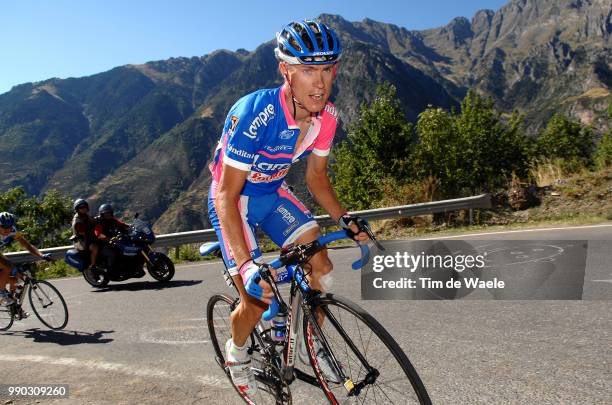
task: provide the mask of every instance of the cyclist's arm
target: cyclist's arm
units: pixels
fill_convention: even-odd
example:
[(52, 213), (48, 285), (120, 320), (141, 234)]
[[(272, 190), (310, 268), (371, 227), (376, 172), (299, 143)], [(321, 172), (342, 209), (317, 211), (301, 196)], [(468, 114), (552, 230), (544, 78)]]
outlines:
[(306, 184), (308, 189), (316, 201), (330, 216), (336, 222), (346, 211), (340, 203), (332, 187), (328, 174), (328, 156), (319, 156), (313, 153), (308, 157), (306, 173)]
[(16, 240), (27, 250), (33, 255), (42, 258), (44, 258), (43, 254), (34, 246), (21, 236), (18, 239), (16, 236), (15, 240)]
[(233, 254), (237, 267), (251, 259), (245, 238), (243, 232), (243, 225), (241, 216), (238, 207), (238, 199), (246, 181), (248, 171), (241, 170), (223, 163), (222, 173), (217, 187), (217, 191), (215, 201), (215, 208), (224, 237)]
[[(316, 201), (330, 216), (337, 223), (341, 216), (348, 212), (341, 204), (338, 199), (335, 192), (332, 187), (328, 174), (328, 156), (320, 156), (313, 153), (308, 157), (306, 173), (306, 184), (308, 189)], [(368, 240), (367, 233), (361, 232), (355, 237), (359, 240)], [(352, 232), (358, 232), (357, 225), (351, 225)]]

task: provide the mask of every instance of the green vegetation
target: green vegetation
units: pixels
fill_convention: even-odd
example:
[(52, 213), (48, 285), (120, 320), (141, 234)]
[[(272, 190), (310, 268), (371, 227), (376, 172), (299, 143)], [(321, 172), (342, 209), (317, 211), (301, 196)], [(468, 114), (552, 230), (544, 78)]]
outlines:
[(538, 138), (537, 147), (537, 151), (540, 156), (551, 158), (560, 158), (565, 160), (569, 168), (575, 170), (590, 163), (594, 148), (595, 143), (593, 131), (588, 127), (584, 127), (578, 122), (559, 114), (555, 114), (548, 123), (545, 129)]
[(360, 118), (350, 126), (347, 141), (339, 145), (335, 162), (332, 169), (335, 174), (335, 189), (343, 203), (350, 206), (354, 209), (366, 209), (371, 207), (372, 203), (380, 199), (383, 194), (379, 184), (381, 179), (393, 179), (397, 181), (407, 177), (412, 145), (412, 124), (405, 122), (399, 101), (396, 97), (396, 90), (394, 86), (386, 84), (377, 88), (377, 97), (369, 106), (362, 104)]
[[(27, 196), (23, 188), (19, 187), (0, 194), (0, 211), (7, 211), (17, 215), (17, 227), (28, 241), (40, 248), (58, 246), (67, 244), (70, 233), (70, 224), (73, 214), (70, 200), (55, 191), (49, 191), (41, 197)], [(14, 244), (10, 249), (14, 250), (21, 250), (21, 245)]]
[(443, 198), (455, 198), (485, 192), (498, 192), (525, 184), (549, 185), (563, 177), (597, 168), (601, 170), (610, 167), (612, 146), (610, 131), (597, 144), (594, 130), (562, 115), (556, 113), (536, 139), (527, 136), (522, 129), (524, 118), (516, 112), (506, 119), (493, 107), (493, 101), (470, 91), (462, 101), (459, 112), (430, 106), (420, 114), (415, 127), (404, 120), (393, 86), (383, 85), (378, 90), (376, 99), (369, 105), (362, 105), (359, 119), (350, 128), (348, 138), (337, 150), (332, 168), (334, 185), (343, 203), (353, 210), (379, 206), (413, 203)]
[(610, 129), (601, 139), (598, 144), (594, 156), (593, 160), (597, 167), (601, 169), (603, 168), (612, 166), (612, 129)]
[(45, 263), (37, 263), (35, 267), (36, 277), (39, 279), (52, 279), (56, 278), (73, 277), (81, 276), (82, 273), (67, 264), (63, 261), (57, 261), (53, 262), (49, 264)]

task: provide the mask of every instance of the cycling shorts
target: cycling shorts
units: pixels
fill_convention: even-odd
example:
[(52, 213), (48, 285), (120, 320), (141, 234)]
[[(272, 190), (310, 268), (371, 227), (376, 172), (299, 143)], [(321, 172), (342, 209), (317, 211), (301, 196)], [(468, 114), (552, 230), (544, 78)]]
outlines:
[[(238, 204), (239, 211), (242, 219), (244, 237), (253, 260), (259, 259), (262, 255), (258, 245), (256, 233), (257, 228), (261, 229), (272, 241), (280, 247), (288, 246), (308, 230), (319, 227), (310, 212), (296, 197), (284, 183), (275, 193), (253, 196), (241, 195)], [(208, 203), (209, 218), (219, 240), (224, 261), (229, 273), (233, 276), (238, 274), (238, 267), (243, 263), (236, 263), (231, 253), (223, 232), (220, 227), (219, 220), (214, 205), (216, 190), (216, 185), (213, 181), (209, 194)]]

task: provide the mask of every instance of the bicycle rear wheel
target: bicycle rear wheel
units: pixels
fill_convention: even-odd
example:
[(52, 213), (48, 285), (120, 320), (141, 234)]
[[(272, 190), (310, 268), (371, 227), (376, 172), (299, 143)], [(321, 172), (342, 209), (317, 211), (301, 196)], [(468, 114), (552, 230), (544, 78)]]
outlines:
[[(323, 294), (314, 304), (313, 309), (324, 313), (325, 317), (319, 329), (347, 379), (343, 381), (328, 380), (329, 371), (325, 374), (330, 368), (320, 360), (315, 350), (326, 352), (321, 343), (315, 345), (315, 339), (322, 340), (310, 317), (304, 317), (304, 337), (311, 364), (325, 394), (332, 404), (346, 403), (371, 404), (431, 404), (427, 391), (416, 371), (401, 348), (376, 319), (350, 300), (329, 294)], [(336, 369), (331, 373), (340, 374)]]
[(51, 329), (56, 330), (64, 329), (68, 321), (68, 310), (64, 299), (60, 293), (53, 285), (46, 281), (38, 280), (32, 280), (28, 293), (29, 302), (34, 312), (42, 323)]
[(12, 325), (14, 320), (13, 314), (13, 310), (12, 308), (14, 304), (10, 306), (0, 306), (0, 331), (4, 331), (9, 329)]
[(219, 364), (237, 392), (244, 401), (249, 404), (291, 404), (291, 394), (287, 385), (282, 378), (279, 369), (268, 361), (266, 356), (261, 353), (261, 346), (258, 338), (254, 335), (258, 331), (253, 332), (247, 342), (249, 346), (248, 350), (251, 354), (253, 370), (257, 380), (258, 390), (254, 395), (247, 396), (234, 385), (231, 379), (229, 370), (225, 365), (225, 343), (232, 337), (231, 330), (230, 314), (238, 304), (238, 300), (224, 294), (217, 294), (210, 298), (207, 305), (207, 322), (212, 345), (214, 349), (217, 363)]

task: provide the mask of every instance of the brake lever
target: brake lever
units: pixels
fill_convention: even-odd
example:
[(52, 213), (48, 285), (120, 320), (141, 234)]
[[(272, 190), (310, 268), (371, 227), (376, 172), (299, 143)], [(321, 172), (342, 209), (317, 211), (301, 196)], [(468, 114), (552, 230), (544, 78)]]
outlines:
[(364, 229), (366, 233), (370, 239), (379, 250), (384, 251), (385, 251), (385, 249), (383, 245), (377, 240), (374, 234), (370, 228), (368, 223), (364, 221), (363, 226)]

